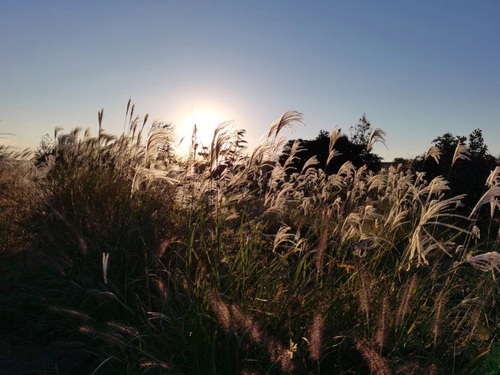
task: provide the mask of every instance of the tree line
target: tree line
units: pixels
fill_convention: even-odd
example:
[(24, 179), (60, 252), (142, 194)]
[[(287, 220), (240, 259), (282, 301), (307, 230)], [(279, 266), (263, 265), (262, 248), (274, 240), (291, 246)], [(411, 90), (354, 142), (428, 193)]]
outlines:
[[(412, 159), (398, 158), (394, 159), (392, 165), (400, 165), (403, 169), (414, 172), (424, 172), (425, 179), (430, 180), (438, 176), (444, 176), (449, 182), (449, 195), (466, 194), (463, 203), (470, 208), (483, 195), (486, 180), (493, 169), (500, 164), (500, 158), (496, 158), (490, 154), (484, 140), (481, 129), (477, 128), (467, 137), (454, 135), (448, 132), (432, 140), (432, 146), (424, 153)], [(289, 174), (302, 170), (306, 165), (307, 161), (316, 156), (317, 164), (307, 164), (309, 168), (321, 168), (328, 174), (336, 173), (345, 162), (350, 161), (357, 167), (366, 165), (368, 170), (379, 171), (382, 167), (382, 158), (372, 151), (371, 143), (375, 130), (364, 114), (355, 126), (350, 127), (350, 134), (337, 139), (334, 145), (336, 156), (329, 161), (330, 147), (330, 133), (324, 130), (320, 131), (316, 138), (309, 140), (298, 139), (287, 142), (279, 158), (280, 165), (284, 165), (294, 148), (294, 144), (298, 141), (300, 146), (287, 170)], [(384, 141), (380, 136), (377, 140)]]

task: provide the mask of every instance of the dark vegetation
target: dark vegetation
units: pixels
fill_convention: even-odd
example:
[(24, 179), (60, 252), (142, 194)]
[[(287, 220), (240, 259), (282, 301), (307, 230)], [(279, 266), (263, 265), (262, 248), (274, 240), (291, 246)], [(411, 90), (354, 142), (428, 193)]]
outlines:
[[(321, 132), (315, 140), (284, 143), (279, 131), (302, 119), (298, 112), (288, 112), (270, 126), (269, 137), (247, 156), (242, 132), (219, 126), (210, 145), (200, 150), (194, 137), (190, 155), (182, 158), (173, 150), (172, 129), (169, 124), (153, 124), (145, 135), (147, 119), (133, 118), (130, 103), (127, 109), (128, 132), (116, 138), (101, 129), (102, 111), (99, 115), (99, 135), (59, 132), (44, 140), (34, 156), (0, 149), (0, 372), (10, 374), (39, 373), (148, 374), (497, 374), (500, 364), (498, 271), (500, 267), (498, 214), (500, 175), (477, 130), (469, 141), (469, 155), (459, 146), (464, 140), (447, 134), (434, 140), (436, 146), (427, 155), (383, 169), (371, 145), (383, 139), (383, 134), (363, 117), (348, 138), (337, 131)], [(473, 189), (463, 181), (474, 181)]]
[[(290, 164), (289, 173), (302, 170), (307, 161), (314, 157), (317, 159), (316, 168), (320, 168), (328, 174), (337, 173), (341, 166), (349, 160), (357, 169), (366, 165), (369, 170), (374, 171), (378, 171), (381, 166), (381, 158), (372, 152), (372, 146), (370, 143), (370, 134), (373, 130), (368, 119), (363, 115), (356, 126), (351, 128), (351, 137), (341, 137), (336, 140), (334, 149), (337, 152), (336, 157), (328, 161), (330, 153), (330, 133), (326, 131), (322, 130), (314, 140), (305, 140), (299, 139), (300, 145), (300, 150), (295, 154), (295, 158)], [(279, 158), (280, 163), (283, 165), (289, 157), (294, 144), (296, 140), (290, 140), (286, 144)], [(383, 132), (376, 128), (376, 133), (372, 135), (382, 140)]]

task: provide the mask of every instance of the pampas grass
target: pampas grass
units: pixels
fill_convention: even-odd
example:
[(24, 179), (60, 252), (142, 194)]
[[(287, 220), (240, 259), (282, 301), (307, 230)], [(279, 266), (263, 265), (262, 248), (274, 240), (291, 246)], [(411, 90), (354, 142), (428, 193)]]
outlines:
[[(104, 111), (98, 113), (99, 134), (75, 129), (66, 133), (57, 128), (52, 139), (33, 156), (0, 148), (0, 249), (2, 273), (0, 315), (11, 327), (22, 322), (62, 347), (72, 344), (88, 361), (83, 368), (74, 367), (68, 372), (237, 374), (242, 373), (370, 373), (378, 374), (401, 373), (412, 367), (426, 372), (467, 373), (498, 337), (496, 276), (499, 271), (497, 229), (490, 214), (491, 230), (484, 230), (479, 223), (486, 204), (494, 214), (498, 206), (498, 170), (492, 171), (483, 196), (470, 214), (457, 214), (462, 196), (450, 196), (446, 179), (438, 177), (427, 182), (426, 175), (393, 166), (375, 173), (346, 161), (335, 174), (317, 167), (317, 157), (311, 157), (300, 171), (291, 168), (301, 149), (300, 142), (293, 144), (287, 161), (276, 162), (285, 142), (281, 132), (303, 122), (300, 112), (287, 112), (273, 123), (261, 142), (248, 153), (244, 150), (243, 132), (229, 123), (220, 124), (205, 145), (196, 144), (196, 128), (189, 156), (176, 155), (172, 126), (138, 116), (131, 100), (127, 104), (123, 134), (117, 136), (106, 132)], [(327, 166), (339, 155), (334, 145), (343, 135), (336, 129), (331, 130)], [(383, 141), (384, 133), (376, 128), (367, 147)], [(465, 149), (457, 148), (454, 162), (467, 156)], [(484, 326), (489, 328), (488, 338), (477, 336)], [(436, 149), (426, 155), (440, 161)]]
[(454, 165), (457, 160), (470, 160), (469, 156), (470, 154), (469, 150), (468, 149), (464, 144), (460, 143), (458, 143), (455, 149), (454, 154), (452, 160), (452, 166)]

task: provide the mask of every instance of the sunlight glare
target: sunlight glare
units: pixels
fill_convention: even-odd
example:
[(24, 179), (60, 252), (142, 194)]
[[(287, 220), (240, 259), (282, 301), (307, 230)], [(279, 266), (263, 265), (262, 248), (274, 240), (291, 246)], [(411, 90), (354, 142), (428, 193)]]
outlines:
[(225, 121), (223, 117), (216, 112), (211, 110), (200, 110), (189, 114), (184, 118), (176, 128), (177, 138), (181, 142), (178, 148), (181, 154), (188, 154), (190, 150), (194, 125), (196, 125), (197, 130), (195, 141), (200, 149), (204, 146), (209, 146), (213, 138), (214, 131), (220, 123)]

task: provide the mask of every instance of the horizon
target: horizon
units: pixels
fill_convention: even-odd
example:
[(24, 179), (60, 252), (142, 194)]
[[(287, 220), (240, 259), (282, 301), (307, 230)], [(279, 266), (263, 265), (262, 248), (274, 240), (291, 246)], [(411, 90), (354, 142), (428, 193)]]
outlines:
[(218, 122), (231, 121), (237, 129), (245, 129), (250, 150), (275, 120), (288, 110), (302, 112), (305, 126), (297, 126), (287, 139), (314, 139), (320, 131), (340, 128), (346, 135), (364, 113), (373, 126), (385, 130), (387, 147), (378, 144), (373, 151), (387, 161), (397, 158), (413, 158), (424, 153), (436, 138), (448, 132), (456, 136), (467, 136), (475, 129), (481, 129), (490, 155), (500, 157), (500, 73), (497, 67), (500, 56), (497, 41), (500, 37), (500, 4), (492, 1), (475, 4), (438, 4), (428, 1), (404, 4), (394, 1), (377, 4), (367, 2), (319, 2), (312, 6), (298, 1), (282, 2), (217, 2), (211, 5), (200, 1), (178, 3), (118, 1), (71, 4), (55, 1), (21, 3), (3, 0), (5, 10), (0, 16), (0, 30), (10, 37), (0, 40), (1, 49), (7, 52), (0, 67), (0, 144), (36, 150), (44, 134), (52, 134), (56, 126), (68, 132), (77, 127), (90, 128), (93, 135), (98, 129), (97, 112), (104, 108), (103, 129), (118, 136), (123, 131), (127, 99), (131, 98), (137, 115), (172, 124), (177, 128), (179, 138), (188, 136), (195, 122), (208, 135)]

